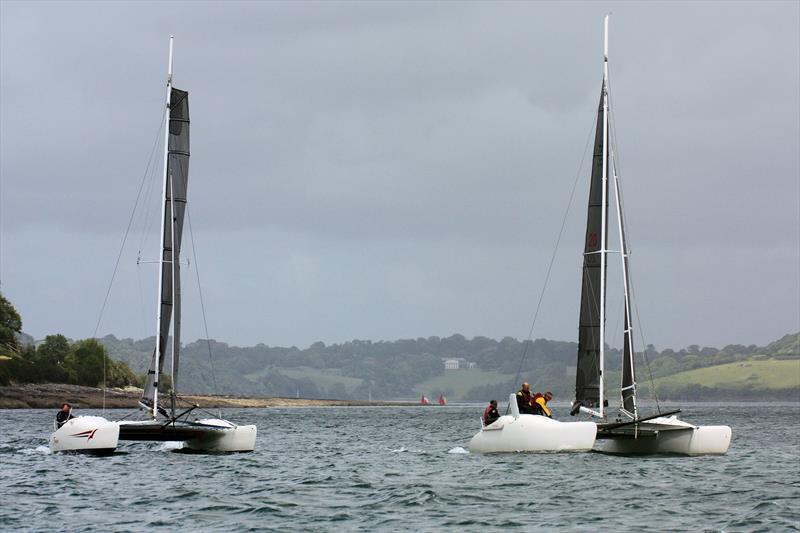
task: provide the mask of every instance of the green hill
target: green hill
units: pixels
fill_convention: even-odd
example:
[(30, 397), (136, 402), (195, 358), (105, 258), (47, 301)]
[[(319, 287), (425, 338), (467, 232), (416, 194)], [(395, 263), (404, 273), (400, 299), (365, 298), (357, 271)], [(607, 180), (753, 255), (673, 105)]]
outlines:
[(769, 344), (763, 351), (771, 356), (782, 357), (786, 356), (791, 357), (800, 357), (800, 332), (793, 334), (788, 334), (780, 339)]
[[(784, 359), (773, 359), (763, 356), (729, 363), (684, 371), (655, 379), (657, 394), (662, 398), (685, 399), (730, 399), (735, 398), (748, 399), (785, 399), (796, 400), (800, 399), (800, 358)], [(641, 383), (643, 396), (649, 394), (649, 383)]]
[(768, 390), (774, 389), (800, 388), (800, 359), (788, 359), (784, 360), (770, 359), (751, 359), (743, 361), (691, 370), (656, 379), (656, 387), (667, 386), (665, 387), (685, 386), (694, 384), (708, 387), (727, 388), (735, 388), (739, 387)]

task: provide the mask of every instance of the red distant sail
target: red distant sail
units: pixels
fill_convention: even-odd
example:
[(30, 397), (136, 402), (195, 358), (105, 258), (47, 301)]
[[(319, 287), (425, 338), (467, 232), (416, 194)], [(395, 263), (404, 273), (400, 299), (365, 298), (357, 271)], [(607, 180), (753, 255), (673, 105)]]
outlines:
[(430, 403), (429, 399), (423, 394), (421, 398), (420, 405), (429, 405)]
[(440, 394), (439, 399), (438, 397), (438, 402), (440, 406), (443, 406), (447, 404), (447, 401), (443, 394)]

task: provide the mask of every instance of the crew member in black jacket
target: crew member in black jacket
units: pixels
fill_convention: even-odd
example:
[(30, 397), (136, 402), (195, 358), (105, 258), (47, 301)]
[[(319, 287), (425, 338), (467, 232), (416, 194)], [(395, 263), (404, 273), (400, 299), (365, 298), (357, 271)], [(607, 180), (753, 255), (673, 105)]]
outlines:
[(69, 419), (75, 418), (71, 413), (71, 406), (67, 403), (63, 403), (61, 409), (57, 414), (56, 419), (58, 428), (62, 427)]

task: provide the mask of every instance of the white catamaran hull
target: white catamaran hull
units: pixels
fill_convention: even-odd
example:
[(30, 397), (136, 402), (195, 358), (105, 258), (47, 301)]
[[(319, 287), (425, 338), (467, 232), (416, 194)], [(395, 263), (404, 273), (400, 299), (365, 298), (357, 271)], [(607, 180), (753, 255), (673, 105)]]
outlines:
[(120, 422), (120, 440), (137, 441), (176, 442), (182, 443), (181, 450), (187, 450), (209, 452), (249, 452), (255, 449), (257, 429), (255, 425), (238, 426), (226, 420), (218, 419), (204, 419), (196, 421), (188, 421), (164, 422), (155, 420), (145, 421), (126, 421)]
[(511, 415), (502, 416), (495, 422), (482, 428), (472, 439), (469, 446), (470, 452), (483, 453), (514, 452), (590, 452), (594, 445), (598, 426), (591, 422), (561, 422), (541, 415), (519, 414), (516, 402), (516, 397), (512, 394), (509, 399)]
[(79, 416), (69, 420), (51, 435), (49, 441), (49, 447), (52, 452), (70, 452), (96, 454), (112, 454), (117, 447), (120, 429), (118, 423), (109, 421), (104, 418), (95, 416)]
[(199, 424), (204, 424), (216, 426), (221, 426), (224, 428), (208, 433), (203, 436), (185, 441), (184, 447), (193, 450), (201, 451), (224, 452), (249, 452), (254, 450), (256, 441), (257, 429), (255, 425), (238, 426), (234, 425), (227, 421), (219, 419), (207, 419), (198, 421)]
[(694, 455), (720, 455), (726, 453), (730, 444), (732, 433), (731, 428), (727, 426), (696, 426), (680, 420), (673, 416), (653, 419), (639, 425), (638, 431), (631, 435), (620, 438), (598, 439), (597, 450), (605, 453), (622, 454), (671, 454)]

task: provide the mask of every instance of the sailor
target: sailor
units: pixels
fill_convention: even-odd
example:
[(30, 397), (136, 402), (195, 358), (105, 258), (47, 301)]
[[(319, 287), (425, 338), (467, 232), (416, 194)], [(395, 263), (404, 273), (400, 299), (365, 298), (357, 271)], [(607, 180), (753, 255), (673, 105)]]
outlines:
[(524, 382), (521, 389), (516, 394), (517, 403), (520, 414), (534, 414), (534, 407), (533, 398), (530, 391), (530, 386), (528, 382)]
[(547, 405), (547, 404), (553, 397), (552, 393), (549, 391), (543, 394), (537, 393), (533, 398), (533, 402), (534, 414), (545, 416), (552, 418), (551, 411)]
[(75, 418), (71, 413), (71, 406), (67, 403), (63, 403), (61, 409), (56, 416), (56, 422), (59, 429), (62, 426), (70, 419)]
[(486, 408), (483, 414), (483, 421), (485, 426), (489, 425), (496, 421), (500, 416), (497, 409), (497, 400), (491, 400), (489, 405)]

